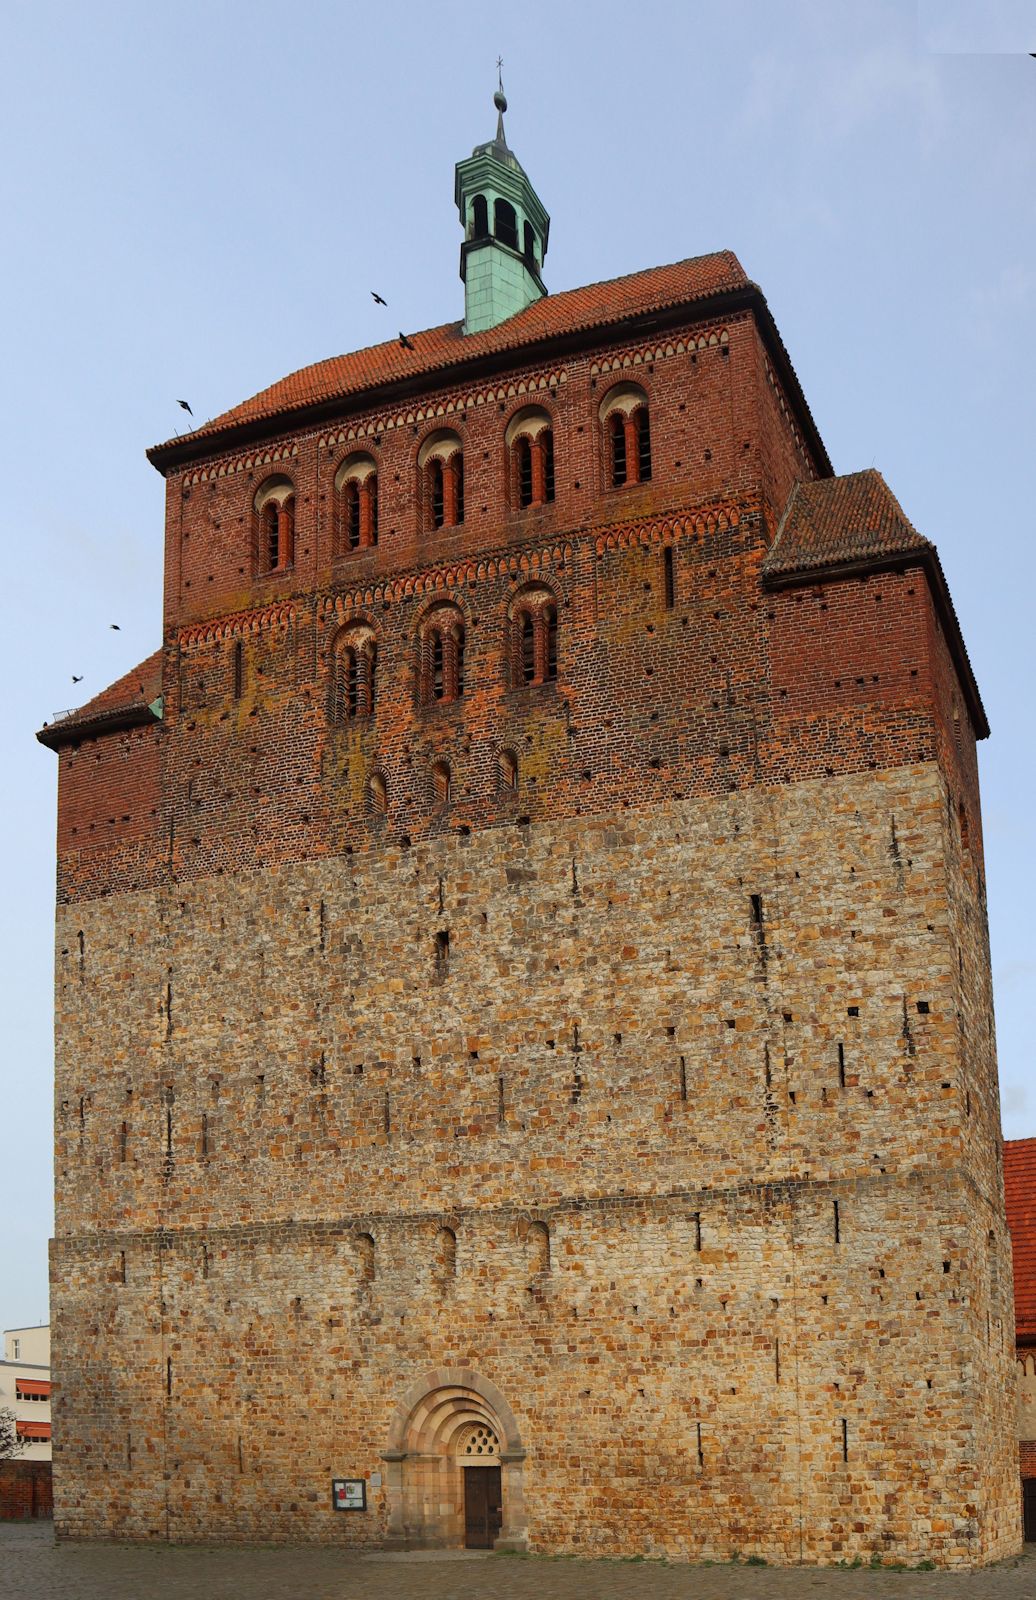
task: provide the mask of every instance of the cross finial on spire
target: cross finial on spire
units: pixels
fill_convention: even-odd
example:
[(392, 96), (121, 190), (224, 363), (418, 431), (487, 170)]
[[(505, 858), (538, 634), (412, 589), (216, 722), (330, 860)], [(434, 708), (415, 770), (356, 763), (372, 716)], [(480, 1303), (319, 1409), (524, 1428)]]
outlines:
[(494, 103), (498, 110), (498, 124), (496, 138), (496, 143), (506, 148), (506, 140), (503, 122), (503, 115), (507, 108), (507, 102), (502, 83), (502, 56), (498, 56), (497, 60), (498, 74), (498, 89), (494, 95)]

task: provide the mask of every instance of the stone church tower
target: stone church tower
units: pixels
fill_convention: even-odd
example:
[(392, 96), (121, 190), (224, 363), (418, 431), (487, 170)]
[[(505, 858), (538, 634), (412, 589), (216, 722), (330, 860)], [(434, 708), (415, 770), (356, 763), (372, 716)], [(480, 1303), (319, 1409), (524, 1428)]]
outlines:
[(541, 278), (550, 220), (504, 136), (502, 94), (497, 136), (457, 167), (465, 319), (298, 371), (204, 427), (149, 452), (166, 485), (165, 597), (160, 649), (109, 691), (40, 732), (59, 760), (56, 1127), (57, 1220), (53, 1254), (56, 1521), (59, 1536), (527, 1546), (535, 1550), (828, 1562), (863, 1556), (967, 1566), (1011, 1554), (1021, 1537), (1012, 1428), (1012, 1328), (975, 745), (987, 723), (938, 558), (874, 470), (836, 477), (762, 293), (728, 251), (549, 296)]

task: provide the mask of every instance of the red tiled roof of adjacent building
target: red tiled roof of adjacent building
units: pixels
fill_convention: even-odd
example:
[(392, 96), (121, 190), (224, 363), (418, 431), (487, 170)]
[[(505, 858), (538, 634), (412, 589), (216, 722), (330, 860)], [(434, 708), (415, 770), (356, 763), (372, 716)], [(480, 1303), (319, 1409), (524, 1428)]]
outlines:
[(772, 579), (848, 563), (867, 562), (911, 552), (931, 552), (934, 546), (912, 526), (879, 471), (871, 469), (794, 486), (775, 538), (763, 564), (764, 575)]
[(382, 385), (449, 368), (472, 358), (510, 351), (559, 335), (588, 330), (750, 286), (750, 281), (733, 252), (721, 251), (547, 296), (489, 330), (465, 335), (460, 321), (408, 335), (416, 349), (404, 350), (397, 339), (318, 362), (285, 377), (194, 431), (152, 448), (150, 456), (174, 447), (178, 450), (239, 425), (288, 414), (322, 402), (343, 398)]
[(1011, 1235), (1014, 1266), (1016, 1337), (1018, 1344), (1036, 1345), (1036, 1137), (1026, 1139), (1005, 1141), (1003, 1149), (1004, 1184), (1008, 1227)]

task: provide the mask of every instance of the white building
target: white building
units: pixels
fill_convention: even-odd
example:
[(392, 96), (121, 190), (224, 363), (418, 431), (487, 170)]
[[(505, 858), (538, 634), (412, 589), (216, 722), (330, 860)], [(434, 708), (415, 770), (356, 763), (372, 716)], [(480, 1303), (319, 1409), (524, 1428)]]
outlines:
[(10, 1409), (16, 1416), (18, 1435), (26, 1443), (18, 1458), (22, 1460), (51, 1460), (51, 1434), (50, 1325), (3, 1330), (4, 1358), (0, 1363), (0, 1408)]

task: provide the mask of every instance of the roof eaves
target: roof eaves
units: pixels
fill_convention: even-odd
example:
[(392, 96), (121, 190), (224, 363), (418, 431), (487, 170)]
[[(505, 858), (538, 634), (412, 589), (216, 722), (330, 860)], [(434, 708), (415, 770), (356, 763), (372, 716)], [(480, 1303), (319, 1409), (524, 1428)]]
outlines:
[(775, 364), (820, 470), (820, 478), (835, 477), (834, 468), (775, 320), (761, 288), (750, 279), (747, 286), (755, 294), (754, 308), (759, 314), (759, 326), (768, 350)]
[(74, 711), (52, 723), (46, 724), (36, 733), (37, 740), (46, 747), (56, 750), (81, 740), (147, 725), (162, 720), (162, 714), (157, 701), (146, 704), (138, 701), (121, 707), (112, 707), (85, 717)]
[(486, 375), (514, 364), (517, 356), (525, 363), (579, 350), (609, 327), (617, 331), (666, 326), (681, 320), (690, 312), (701, 318), (748, 309), (755, 313), (762, 337), (797, 414), (822, 477), (834, 475), (831, 462), (760, 287), (745, 278), (729, 287), (701, 295), (663, 298), (653, 306), (625, 312), (604, 311), (570, 329), (522, 339), (490, 350), (483, 348), (451, 360), (449, 354), (419, 371), (345, 390), (335, 395), (281, 406), (228, 425), (201, 430), (148, 448), (146, 457), (160, 473), (203, 457), (260, 442), (292, 428), (314, 426), (440, 386), (447, 371), (451, 383)]

